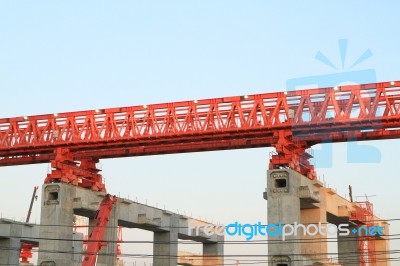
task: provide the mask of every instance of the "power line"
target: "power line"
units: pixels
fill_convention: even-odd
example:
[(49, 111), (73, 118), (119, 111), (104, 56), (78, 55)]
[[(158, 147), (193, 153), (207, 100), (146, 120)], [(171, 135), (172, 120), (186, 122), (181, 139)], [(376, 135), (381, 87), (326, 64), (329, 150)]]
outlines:
[[(342, 255), (345, 257), (351, 257), (360, 253), (356, 252), (344, 252), (340, 253), (336, 252), (327, 252), (323, 253), (311, 253), (313, 254), (305, 253), (296, 253), (284, 254), (291, 256), (318, 256), (316, 255), (323, 256)], [(247, 258), (256, 257), (272, 257), (276, 255), (262, 254), (225, 254), (223, 255), (207, 255), (207, 257), (213, 258), (228, 257), (226, 258), (235, 257), (243, 257)], [(160, 255), (144, 254), (134, 254), (124, 253), (120, 256), (124, 256), (128, 257), (131, 256), (143, 258), (144, 257), (171, 258), (178, 258), (182, 256)], [(71, 255), (82, 254), (79, 252), (53, 250), (39, 249), (34, 252), (50, 253), (59, 254), (73, 254)], [(376, 251), (375, 253), (378, 255), (396, 254), (400, 254), (400, 250), (387, 250), (385, 251)], [(19, 248), (0, 247), (0, 250), (13, 251), (19, 251)], [(107, 253), (101, 253), (101, 256), (115, 256), (118, 254), (115, 252), (111, 252)], [(189, 256), (183, 256), (184, 257), (198, 257), (198, 255), (191, 255)]]
[[(233, 254), (231, 255), (215, 256), (216, 259), (223, 257), (224, 261), (227, 256), (229, 258), (226, 260), (237, 261), (234, 259), (228, 259), (231, 257), (251, 258), (252, 257), (266, 257), (266, 260), (257, 260), (241, 259), (242, 263), (240, 264), (250, 264), (269, 263), (273, 261), (268, 258), (274, 255), (249, 255)], [(127, 254), (125, 253), (120, 256), (122, 258), (160, 258), (164, 259), (179, 258), (179, 256), (165, 256), (145, 254)], [(347, 252), (345, 256), (341, 256), (340, 259), (341, 261), (346, 263), (346, 265), (358, 265), (358, 252)], [(55, 253), (62, 254), (82, 254), (78, 253), (64, 251), (42, 250), (37, 251), (40, 252), (49, 253), (54, 254)], [(396, 261), (400, 261), (400, 257), (390, 257), (383, 259), (377, 258), (376, 260), (377, 262)], [(380, 255), (385, 254), (396, 254), (400, 253), (400, 250), (393, 250), (379, 253)], [(308, 262), (308, 261), (318, 259), (303, 258), (305, 259), (293, 259), (292, 262), (299, 261)], [(314, 254), (309, 254), (302, 253), (298, 254), (287, 254), (293, 256), (303, 256), (316, 255)], [(101, 256), (115, 256), (117, 253), (108, 253), (106, 254), (102, 253)], [(228, 264), (211, 264), (216, 266), (221, 265), (237, 265), (235, 264)], [(324, 255), (329, 254), (339, 254), (337, 253), (320, 253)], [(17, 249), (9, 249), (14, 251)]]
[[(59, 224), (26, 224), (30, 226), (50, 227), (54, 226), (63, 227), (72, 227), (91, 228), (95, 226), (91, 225), (86, 225), (82, 226)], [(390, 219), (381, 219), (371, 220), (368, 222), (395, 222), (400, 221), (400, 218), (392, 218)], [(141, 224), (140, 227), (124, 227), (122, 228), (133, 229), (142, 229), (147, 228), (154, 229), (154, 225), (151, 225)], [(189, 228), (186, 226), (161, 226), (157, 228), (160, 229), (167, 229), (171, 228), (176, 229), (182, 229)], [(214, 227), (219, 226), (219, 225), (220, 224), (212, 224), (204, 221), (200, 221), (206, 223), (204, 224), (214, 225)], [(334, 223), (324, 222), (320, 222), (322, 226), (323, 225), (329, 224), (333, 224)], [(17, 222), (14, 224), (19, 225), (25, 225), (25, 223), (21, 222)], [(302, 223), (304, 225), (317, 224), (319, 223)], [(261, 224), (258, 226), (267, 226), (270, 224)], [(285, 224), (292, 225), (296, 225), (293, 223), (287, 223)], [(106, 226), (109, 228), (115, 228), (112, 226)], [(248, 224), (254, 225), (254, 223), (245, 223)], [(227, 225), (223, 225), (221, 223), (220, 226), (225, 226)], [(348, 223), (353, 223), (350, 221), (348, 221)], [(191, 218), (195, 220), (197, 219)]]
[[(335, 237), (294, 238), (285, 240), (275, 239), (249, 240), (250, 241), (242, 240), (231, 240), (217, 241), (212, 243), (231, 244), (292, 244), (308, 244), (330, 242), (334, 243), (344, 241), (349, 242), (354, 241), (358, 241), (358, 236), (344, 236), (339, 239)], [(143, 241), (135, 240), (125, 240), (121, 243), (146, 244), (202, 244), (202, 242), (181, 240), (177, 241), (163, 241), (141, 240)], [(27, 240), (36, 240), (57, 241), (61, 241), (79, 242), (83, 241), (78, 239), (62, 238), (34, 237), (25, 236), (9, 236), (5, 238), (11, 238)], [(387, 234), (389, 235), (384, 235), (385, 239), (381, 240), (378, 239), (374, 241), (400, 240), (400, 234)], [(114, 240), (102, 240), (102, 242), (107, 243), (119, 243), (122, 241)]]
[[(340, 241), (336, 238), (314, 238), (310, 239), (306, 238), (299, 238), (297, 239), (292, 239), (284, 241), (268, 239), (264, 240), (240, 241), (220, 241), (219, 243), (227, 245), (255, 245), (277, 244), (302, 243), (306, 244), (330, 242), (336, 243)], [(194, 242), (178, 241), (162, 242), (164, 241), (123, 241), (122, 244), (199, 244), (203, 244)], [(340, 253), (340, 260), (346, 259), (346, 265), (352, 265), (351, 259), (358, 258), (359, 254), (358, 252), (351, 252), (347, 253)], [(36, 238), (21, 236), (11, 236), (11, 238), (43, 240), (64, 241), (83, 241), (79, 240), (56, 238)], [(234, 260), (229, 258), (233, 257), (248, 258), (258, 258), (269, 257), (269, 255), (254, 255), (233, 254), (229, 255), (222, 256), (228, 260)], [(154, 258), (154, 256), (149, 254), (129, 254), (125, 253), (120, 257), (133, 258)], [(287, 254), (293, 256), (316, 256), (339, 255), (339, 253), (315, 253), (311, 254), (302, 253), (298, 254)], [(400, 239), (400, 234), (389, 234), (384, 236), (388, 240), (392, 241)], [(395, 254), (400, 253), (400, 250), (392, 250), (383, 252), (377, 251), (375, 255)], [(74, 253), (51, 250), (43, 250), (39, 249), (37, 252), (79, 254), (81, 253)], [(356, 236), (352, 237), (344, 237), (339, 240), (344, 240), (349, 241), (358, 241)], [(240, 264), (248, 264), (267, 263), (271, 261), (269, 260), (264, 261), (258, 260), (254, 262), (242, 263)], [(41, 226), (66, 227), (73, 227), (75, 226), (57, 225), (38, 225)], [(386, 261), (399, 261), (400, 258), (390, 258)], [(104, 243), (115, 243), (119, 241), (109, 241), (105, 240)], [(106, 256), (114, 256), (117, 254), (111, 253), (106, 254)], [(398, 221), (399, 219), (389, 219), (393, 221)], [(9, 249), (15, 251), (19, 251), (19, 249)], [(106, 227), (109, 228), (117, 228), (116, 226), (114, 227)], [(3, 251), (8, 249), (1, 248)], [(234, 264), (224, 264), (227, 265), (236, 265)], [(175, 227), (179, 229), (183, 227)], [(173, 256), (169, 256), (170, 259)]]

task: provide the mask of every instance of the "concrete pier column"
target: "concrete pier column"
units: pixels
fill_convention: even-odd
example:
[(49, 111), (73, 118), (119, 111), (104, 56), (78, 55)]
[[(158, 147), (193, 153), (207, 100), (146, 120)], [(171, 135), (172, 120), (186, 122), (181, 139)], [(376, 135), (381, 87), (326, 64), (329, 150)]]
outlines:
[(224, 236), (217, 236), (218, 238), (217, 243), (203, 243), (203, 265), (205, 266), (210, 265), (224, 265), (224, 246), (223, 242), (224, 240)]
[(40, 237), (39, 246), (40, 246), (38, 264), (42, 266), (52, 265), (79, 265), (79, 261), (74, 260), (79, 256), (74, 256), (75, 248), (74, 250), (73, 218), (74, 214), (73, 207), (73, 200), (75, 196), (75, 187), (69, 185), (53, 183), (55, 184), (45, 184), (43, 187), (42, 192), (41, 225), (39, 233)]
[(118, 237), (118, 221), (117, 209), (115, 205), (110, 214), (108, 223), (107, 224), (104, 237), (104, 241), (108, 244), (100, 249), (97, 260), (97, 266), (105, 266), (116, 265), (117, 253), (116, 255), (117, 249), (117, 243), (116, 241)]
[(385, 239), (376, 239), (375, 243), (376, 261), (376, 265), (379, 266), (390, 266), (390, 256), (389, 241), (388, 237), (385, 237)]
[(175, 214), (170, 214), (170, 231), (166, 232), (166, 231), (154, 231), (153, 260), (153, 266), (177, 266), (178, 246), (179, 219), (179, 216)]
[[(298, 238), (309, 240), (309, 242), (302, 243), (302, 254), (304, 254), (314, 261), (319, 263), (328, 264), (328, 243), (327, 239), (328, 235), (327, 228), (328, 224), (326, 204), (326, 197), (324, 191), (324, 187), (318, 181), (314, 181), (313, 184), (312, 191), (318, 192), (319, 198), (318, 206), (309, 203), (309, 200), (305, 200), (310, 197), (308, 196), (309, 186), (300, 186), (299, 195), (301, 199), (301, 223), (307, 227), (307, 231), (309, 231), (310, 235), (302, 235), (300, 231)], [(315, 239), (319, 239), (319, 241), (315, 241)]]
[(376, 237), (374, 244), (375, 244), (376, 260), (376, 265), (379, 266), (390, 266), (390, 256), (391, 256), (389, 244), (390, 235), (389, 232), (389, 223), (385, 221), (381, 221), (379, 225), (383, 228), (383, 230), (384, 236)]
[(82, 233), (74, 232), (73, 235), (73, 248), (72, 246), (73, 252), (73, 261), (77, 262), (77, 263), (82, 261), (83, 253), (83, 242), (84, 236)]
[[(300, 208), (300, 201), (298, 193), (298, 190), (301, 184), (301, 175), (298, 173), (289, 169), (269, 170), (267, 174), (267, 185), (268, 215), (267, 219), (269, 224), (277, 224), (281, 222), (283, 224), (294, 224), (295, 222), (299, 223), (301, 219)], [(286, 241), (282, 241), (282, 236), (268, 236), (269, 243), (275, 243), (268, 245), (268, 253), (271, 259), (271, 266), (302, 266), (301, 259), (301, 244), (292, 240), (299, 237), (293, 236), (286, 237)]]
[(337, 240), (338, 254), (339, 264), (344, 265), (359, 265), (360, 263), (358, 249), (358, 236), (351, 232), (351, 230), (352, 230), (356, 227), (349, 227), (350, 232), (352, 233), (348, 236), (343, 236), (337, 235)]
[(0, 265), (19, 265), (20, 251), (21, 247), (21, 243), (18, 238), (14, 238), (10, 239), (0, 239)]

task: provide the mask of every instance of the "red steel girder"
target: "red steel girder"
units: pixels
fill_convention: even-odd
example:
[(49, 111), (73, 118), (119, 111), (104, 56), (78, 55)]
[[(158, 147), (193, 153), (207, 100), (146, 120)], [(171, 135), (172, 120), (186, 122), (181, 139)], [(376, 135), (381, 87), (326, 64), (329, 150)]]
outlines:
[(28, 116), (0, 119), (0, 166), (49, 162), (55, 158), (54, 151), (58, 148), (66, 148), (74, 154), (74, 159), (92, 158), (96, 159), (159, 154), (275, 146), (279, 140), (273, 133), (282, 130), (291, 133), (294, 141), (303, 141), (307, 146), (328, 141), (334, 142), (400, 138), (400, 81), (315, 89), (281, 92), (149, 105), (32, 116)]

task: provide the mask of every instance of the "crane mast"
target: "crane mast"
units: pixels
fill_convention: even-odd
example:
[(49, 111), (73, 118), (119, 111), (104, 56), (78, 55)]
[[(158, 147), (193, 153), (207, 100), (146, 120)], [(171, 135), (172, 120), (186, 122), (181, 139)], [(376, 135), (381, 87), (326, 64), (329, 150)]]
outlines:
[(83, 261), (82, 266), (94, 266), (96, 262), (98, 252), (100, 251), (101, 247), (107, 245), (107, 243), (104, 243), (104, 237), (106, 228), (109, 218), (109, 216), (112, 210), (114, 205), (117, 201), (116, 197), (109, 194), (106, 194), (100, 205), (99, 209), (96, 214), (95, 219), (95, 225), (90, 235), (89, 234), (87, 249), (85, 253)]
[[(32, 258), (32, 250), (35, 246), (36, 247), (38, 246), (30, 243), (22, 242), (21, 245), (21, 251), (20, 253), (21, 263), (29, 263), (30, 258)], [(37, 186), (35, 186), (33, 192), (30, 204), (28, 211), (26, 221), (24, 222), (29, 223), (32, 211), (34, 201), (37, 199), (37, 190), (40, 188)]]

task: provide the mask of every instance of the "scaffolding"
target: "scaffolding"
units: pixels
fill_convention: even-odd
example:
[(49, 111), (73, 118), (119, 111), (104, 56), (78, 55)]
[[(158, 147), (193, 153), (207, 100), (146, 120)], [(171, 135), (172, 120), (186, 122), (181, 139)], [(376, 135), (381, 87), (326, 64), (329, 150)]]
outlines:
[[(376, 266), (375, 241), (375, 237), (368, 234), (369, 229), (374, 225), (374, 221), (373, 204), (367, 200), (363, 202), (357, 202), (356, 210), (352, 212), (350, 220), (357, 224), (358, 240), (358, 247), (360, 266)], [(361, 230), (364, 228), (366, 230)]]

